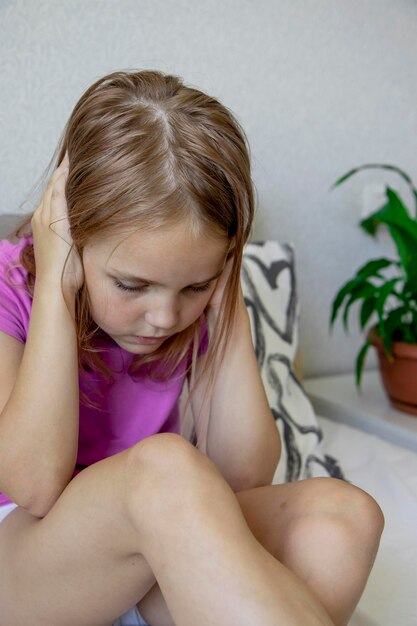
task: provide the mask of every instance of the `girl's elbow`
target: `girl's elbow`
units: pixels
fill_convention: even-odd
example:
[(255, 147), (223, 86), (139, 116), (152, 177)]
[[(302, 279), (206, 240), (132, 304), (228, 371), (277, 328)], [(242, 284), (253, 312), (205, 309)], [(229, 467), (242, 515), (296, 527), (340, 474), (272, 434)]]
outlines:
[(271, 485), (276, 471), (277, 464), (269, 467), (267, 470), (263, 469), (261, 471), (248, 473), (247, 475), (242, 475), (234, 480), (229, 482), (234, 492), (238, 492)]
[(257, 457), (258, 458), (257, 462), (254, 462), (251, 470), (240, 476), (238, 481), (235, 481), (235, 487), (238, 486), (240, 490), (251, 489), (271, 485), (277, 469), (281, 454), (281, 441), (278, 433), (278, 437), (273, 437), (268, 443), (268, 450), (263, 450), (262, 454)]

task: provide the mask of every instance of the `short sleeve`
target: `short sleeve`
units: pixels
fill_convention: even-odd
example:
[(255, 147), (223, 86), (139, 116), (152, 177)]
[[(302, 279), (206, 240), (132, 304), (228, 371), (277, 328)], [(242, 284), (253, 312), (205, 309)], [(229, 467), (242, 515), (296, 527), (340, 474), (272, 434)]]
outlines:
[(32, 303), (32, 298), (26, 287), (26, 270), (18, 263), (20, 250), (27, 243), (24, 239), (17, 244), (10, 243), (7, 239), (0, 241), (0, 330), (14, 337), (23, 343), (26, 341)]

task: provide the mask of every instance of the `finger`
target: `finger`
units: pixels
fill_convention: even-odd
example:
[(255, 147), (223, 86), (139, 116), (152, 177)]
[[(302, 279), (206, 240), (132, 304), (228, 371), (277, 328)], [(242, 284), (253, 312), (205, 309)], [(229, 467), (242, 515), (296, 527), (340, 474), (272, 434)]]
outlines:
[[(67, 178), (67, 171), (60, 171), (56, 170), (50, 180), (46, 190), (42, 199), (42, 205), (45, 207), (45, 211), (50, 215), (54, 213), (52, 204), (53, 200), (55, 205), (57, 203), (62, 206), (66, 205), (65, 194), (65, 186)], [(60, 202), (61, 197), (64, 203)]]
[(57, 166), (50, 178), (48, 185), (54, 185), (55, 181), (57, 181), (61, 176), (66, 175), (68, 174), (69, 164), (68, 157), (66, 160), (65, 156), (59, 166)]
[(58, 167), (56, 168), (51, 177), (48, 184), (49, 187), (49, 185), (53, 187), (59, 179), (68, 177), (67, 176), (69, 167), (68, 168), (69, 160), (65, 161), (65, 156), (64, 159)]
[(52, 197), (57, 197), (55, 198), (61, 197), (65, 198), (65, 191), (67, 176), (64, 174), (58, 178), (55, 182), (52, 192)]
[(63, 180), (65, 185), (68, 175), (68, 169), (63, 169), (62, 171), (61, 169), (54, 180), (54, 186), (61, 185), (62, 185)]
[(44, 201), (49, 200), (56, 181), (62, 172), (57, 168), (50, 177), (47, 184), (44, 194)]
[(51, 201), (51, 199), (54, 187), (54, 182), (52, 178), (51, 178), (48, 183), (47, 187), (43, 195), (41, 203), (45, 208), (49, 209)]
[(69, 168), (69, 159), (68, 152), (66, 151), (63, 159), (61, 163), (61, 165), (65, 170), (65, 168)]
[(64, 155), (60, 163), (58, 164), (56, 169), (63, 169), (69, 166), (69, 160), (68, 153), (69, 152), (65, 151)]
[(54, 183), (52, 190), (51, 199), (54, 200), (56, 204), (61, 204), (66, 205), (65, 189), (66, 187), (67, 176), (64, 171), (57, 179)]

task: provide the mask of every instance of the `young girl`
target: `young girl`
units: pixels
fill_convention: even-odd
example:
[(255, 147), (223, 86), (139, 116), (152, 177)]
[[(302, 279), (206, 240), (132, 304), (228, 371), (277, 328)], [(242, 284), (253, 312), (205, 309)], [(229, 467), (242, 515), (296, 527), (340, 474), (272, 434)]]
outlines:
[[(6, 626), (107, 626), (113, 623), (192, 626), (302, 626), (346, 624), (361, 595), (375, 557), (383, 525), (382, 513), (373, 499), (361, 490), (336, 479), (311, 479), (283, 485), (271, 485), (280, 454), (280, 440), (260, 379), (240, 283), (242, 252), (251, 230), (254, 205), (247, 140), (235, 117), (215, 99), (183, 84), (179, 78), (154, 71), (115, 72), (93, 83), (74, 108), (53, 161), (58, 164), (38, 207), (16, 232), (18, 243), (0, 242), (0, 484), (3, 521), (0, 525), (0, 623)], [(179, 396), (186, 380), (191, 386), (185, 414), (191, 417), (194, 433), (184, 436), (179, 416)]]

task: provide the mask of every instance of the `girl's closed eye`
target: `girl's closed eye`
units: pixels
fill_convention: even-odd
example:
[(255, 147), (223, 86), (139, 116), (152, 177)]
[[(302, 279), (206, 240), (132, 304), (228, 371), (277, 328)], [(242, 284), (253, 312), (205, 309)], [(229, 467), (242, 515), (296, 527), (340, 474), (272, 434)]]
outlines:
[[(118, 288), (125, 291), (139, 293), (143, 292), (147, 289), (148, 285), (143, 285), (132, 287), (123, 284), (119, 280), (115, 279), (115, 283)], [(210, 288), (211, 282), (202, 285), (194, 286), (190, 286), (185, 289), (195, 293), (197, 293), (206, 291)]]
[(142, 292), (146, 290), (147, 286), (148, 285), (144, 285), (132, 287), (125, 285), (119, 281), (120, 280), (115, 279), (115, 284), (119, 289), (130, 292)]
[(195, 286), (190, 286), (188, 289), (194, 292), (202, 292), (206, 291), (210, 288), (211, 284), (211, 282), (210, 282), (203, 285)]

